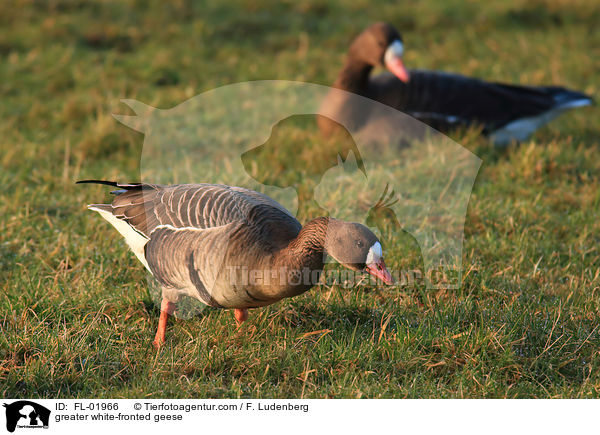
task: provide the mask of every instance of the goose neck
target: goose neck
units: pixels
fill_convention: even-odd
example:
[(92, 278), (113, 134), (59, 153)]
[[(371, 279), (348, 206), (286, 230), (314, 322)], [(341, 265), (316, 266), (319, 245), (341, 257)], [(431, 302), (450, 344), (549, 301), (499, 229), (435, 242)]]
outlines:
[(325, 248), (327, 228), (330, 219), (326, 217), (319, 217), (308, 222), (302, 229), (296, 238), (291, 241), (288, 246), (278, 253), (276, 260), (277, 265), (298, 269), (306, 267), (313, 269), (322, 267), (325, 259), (326, 252)]
[(348, 57), (333, 86), (336, 88), (357, 94), (362, 95), (366, 92), (369, 76), (373, 68), (373, 66), (368, 63), (352, 57)]

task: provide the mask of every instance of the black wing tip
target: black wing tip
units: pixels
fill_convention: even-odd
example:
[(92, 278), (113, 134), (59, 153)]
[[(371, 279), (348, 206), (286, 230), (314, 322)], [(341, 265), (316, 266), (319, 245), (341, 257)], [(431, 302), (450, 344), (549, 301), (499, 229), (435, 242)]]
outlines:
[(89, 180), (79, 180), (74, 184), (98, 184), (105, 185), (127, 189), (132, 189), (142, 187), (145, 185), (139, 182), (129, 183), (121, 183), (112, 181), (104, 180), (99, 180), (91, 179)]
[(79, 180), (74, 184), (99, 184), (112, 186), (117, 188), (118, 184), (119, 183), (111, 181), (103, 180), (87, 179), (89, 180)]

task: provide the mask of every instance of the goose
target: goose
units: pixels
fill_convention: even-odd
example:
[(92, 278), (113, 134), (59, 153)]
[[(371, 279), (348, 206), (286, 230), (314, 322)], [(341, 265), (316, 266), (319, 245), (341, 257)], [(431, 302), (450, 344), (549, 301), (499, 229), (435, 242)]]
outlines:
[[(513, 141), (525, 141), (536, 130), (567, 110), (593, 104), (593, 99), (586, 94), (555, 86), (522, 86), (491, 82), (452, 73), (422, 70), (407, 70), (403, 62), (404, 46), (402, 37), (392, 25), (382, 22), (377, 22), (366, 29), (351, 43), (345, 63), (333, 85), (334, 89), (339, 89), (370, 98), (412, 116), (441, 131), (446, 131), (459, 126), (480, 125), (495, 145), (503, 146)], [(348, 118), (352, 118), (352, 111), (347, 108), (348, 101), (330, 92), (323, 102), (321, 113), (326, 114), (337, 113)], [(354, 119), (346, 119), (353, 124), (372, 123), (374, 119), (365, 119), (364, 108), (355, 108)], [(320, 119), (320, 130), (327, 135), (331, 127), (326, 117)], [(369, 76), (374, 66), (385, 66), (388, 71), (378, 75)]]
[(303, 226), (279, 203), (267, 196), (245, 188), (215, 184), (195, 184), (161, 185), (142, 183), (122, 183), (100, 180), (81, 180), (76, 183), (94, 183), (116, 187), (112, 204), (89, 204), (88, 209), (97, 212), (123, 236), (132, 251), (162, 287), (161, 313), (153, 345), (157, 348), (164, 344), (167, 322), (181, 296), (190, 296), (209, 306), (233, 310), (238, 326), (248, 318), (248, 309), (270, 305), (282, 299), (302, 294), (318, 283), (327, 255), (351, 270), (367, 273), (389, 285), (393, 283), (393, 279), (384, 262), (382, 244), (374, 234), (365, 226), (328, 217), (319, 217), (311, 220)]

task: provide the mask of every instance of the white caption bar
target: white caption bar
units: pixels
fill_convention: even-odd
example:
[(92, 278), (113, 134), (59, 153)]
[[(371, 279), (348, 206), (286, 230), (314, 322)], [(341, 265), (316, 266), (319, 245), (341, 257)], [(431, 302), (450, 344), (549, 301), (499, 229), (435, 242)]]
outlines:
[(68, 400), (4, 399), (1, 421), (2, 428), (19, 435), (54, 434), (101, 435), (132, 434), (142, 430), (144, 435), (169, 433), (276, 434), (367, 433), (389, 432), (394, 433), (458, 433), (462, 434), (501, 433), (581, 433), (596, 426), (600, 402), (592, 400), (353, 400), (209, 400), (200, 399), (188, 400), (132, 399), (111, 400), (83, 399)]

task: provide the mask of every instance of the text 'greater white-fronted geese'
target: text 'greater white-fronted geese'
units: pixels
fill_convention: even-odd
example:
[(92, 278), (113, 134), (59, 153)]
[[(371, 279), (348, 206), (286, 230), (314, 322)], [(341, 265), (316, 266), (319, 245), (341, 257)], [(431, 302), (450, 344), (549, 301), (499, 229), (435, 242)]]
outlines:
[(211, 184), (187, 184), (166, 186), (138, 183), (127, 184), (96, 180), (85, 180), (77, 183), (98, 183), (116, 187), (115, 197), (111, 204), (91, 204), (88, 208), (99, 213), (119, 231), (135, 254), (162, 286), (161, 315), (154, 343), (157, 347), (164, 343), (168, 316), (174, 312), (177, 301), (184, 295), (197, 299), (207, 305), (220, 308), (235, 309), (236, 320), (240, 323), (247, 319), (248, 309), (272, 304), (284, 298), (296, 296), (313, 287), (319, 280), (327, 254), (343, 265), (355, 271), (364, 271), (391, 285), (393, 280), (384, 263), (381, 243), (367, 227), (326, 217), (319, 217), (308, 222), (304, 227), (281, 205), (267, 196), (245, 188)]
[[(555, 86), (521, 86), (490, 82), (449, 73), (421, 70), (407, 70), (403, 63), (404, 44), (401, 36), (391, 24), (379, 22), (367, 28), (351, 44), (346, 61), (333, 86), (378, 101), (414, 117), (443, 132), (458, 126), (481, 125), (485, 134), (497, 145), (504, 145), (514, 140), (519, 141), (525, 140), (536, 130), (568, 109), (590, 105), (594, 102), (591, 97), (582, 93)], [(324, 113), (349, 113), (343, 99), (335, 98), (330, 93), (329, 101), (324, 102)], [(385, 73), (370, 77), (373, 66), (385, 66), (391, 73)], [(377, 121), (367, 118), (362, 111), (361, 115), (367, 123)], [(326, 119), (320, 129), (327, 130)], [(358, 120), (350, 120), (355, 126)]]

